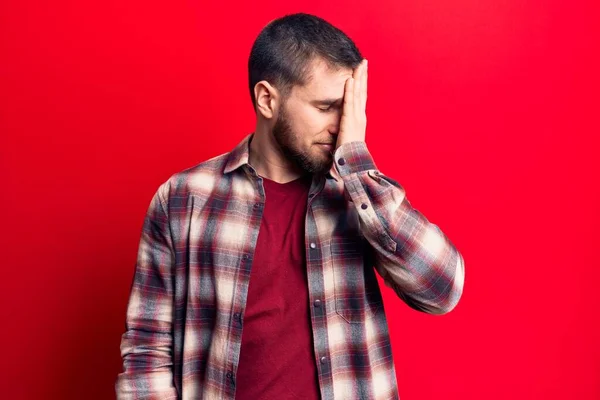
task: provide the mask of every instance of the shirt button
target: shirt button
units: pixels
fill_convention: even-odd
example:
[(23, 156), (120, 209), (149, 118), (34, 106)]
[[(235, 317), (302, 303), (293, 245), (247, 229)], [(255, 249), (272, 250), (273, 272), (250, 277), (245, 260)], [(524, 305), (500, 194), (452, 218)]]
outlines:
[(368, 205), (364, 203), (361, 205), (361, 207), (363, 210), (368, 208)]
[(320, 362), (323, 364), (325, 364), (327, 362), (327, 358), (323, 356), (323, 357), (320, 358)]
[(339, 158), (338, 160), (338, 164), (340, 165), (344, 165), (345, 163), (345, 159), (343, 158)]
[(318, 299), (317, 298), (314, 302), (314, 306), (316, 307), (320, 307), (321, 305), (321, 301)]
[(310, 247), (313, 249), (317, 248), (316, 247), (316, 245), (313, 241), (311, 244), (310, 242)]
[(256, 209), (260, 208), (261, 204), (259, 203), (255, 203), (253, 207)]
[(227, 378), (231, 379), (233, 376), (232, 372), (227, 372), (226, 377), (227, 375)]

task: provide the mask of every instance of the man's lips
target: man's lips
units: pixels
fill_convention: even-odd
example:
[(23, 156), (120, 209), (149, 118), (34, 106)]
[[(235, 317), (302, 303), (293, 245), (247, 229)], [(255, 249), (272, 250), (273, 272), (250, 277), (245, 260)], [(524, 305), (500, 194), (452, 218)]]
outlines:
[(330, 154), (333, 154), (334, 145), (331, 143), (317, 143), (322, 149), (326, 151)]

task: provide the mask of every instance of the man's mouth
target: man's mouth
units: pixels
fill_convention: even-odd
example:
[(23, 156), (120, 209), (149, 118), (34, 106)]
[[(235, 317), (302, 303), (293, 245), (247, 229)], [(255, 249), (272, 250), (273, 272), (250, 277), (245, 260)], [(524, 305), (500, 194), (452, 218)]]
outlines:
[(330, 151), (333, 150), (333, 144), (331, 143), (319, 143), (317, 144), (326, 150)]

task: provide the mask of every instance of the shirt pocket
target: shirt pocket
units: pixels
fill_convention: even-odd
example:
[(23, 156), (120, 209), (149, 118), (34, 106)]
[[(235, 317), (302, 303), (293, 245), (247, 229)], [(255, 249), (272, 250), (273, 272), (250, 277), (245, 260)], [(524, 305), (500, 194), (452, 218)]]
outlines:
[(329, 253), (328, 257), (332, 271), (335, 307), (336, 313), (349, 323), (363, 323), (366, 319), (366, 313), (376, 313), (382, 306), (382, 299), (374, 269), (372, 265), (365, 265), (366, 247), (370, 245), (361, 237), (354, 238), (344, 237), (332, 237), (325, 247)]

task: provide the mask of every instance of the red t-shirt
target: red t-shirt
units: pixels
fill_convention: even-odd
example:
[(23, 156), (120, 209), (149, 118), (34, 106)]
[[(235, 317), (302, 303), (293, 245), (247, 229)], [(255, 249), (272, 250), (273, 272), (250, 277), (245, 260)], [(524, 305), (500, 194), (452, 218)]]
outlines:
[(290, 182), (283, 184), (263, 178), (266, 201), (252, 266), (246, 307), (244, 312), (241, 350), (236, 382), (236, 400), (253, 400), (320, 399), (316, 362), (314, 354), (310, 318), (305, 252), (305, 220), (308, 194), (312, 179), (310, 174)]

